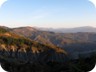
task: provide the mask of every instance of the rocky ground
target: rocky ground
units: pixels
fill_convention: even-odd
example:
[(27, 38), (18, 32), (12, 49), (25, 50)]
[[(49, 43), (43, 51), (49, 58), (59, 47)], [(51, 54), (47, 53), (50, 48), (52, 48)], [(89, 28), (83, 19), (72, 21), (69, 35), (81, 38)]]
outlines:
[(5, 70), (9, 72), (87, 72), (93, 69), (95, 65), (96, 59), (95, 57), (95, 60), (92, 56), (91, 58), (82, 59), (69, 61), (69, 62), (62, 63), (52, 62), (45, 63), (35, 62), (31, 64), (31, 63), (22, 64), (18, 64), (14, 63), (15, 64), (11, 63), (9, 63), (5, 62), (7, 63), (3, 62), (1, 63), (1, 67)]

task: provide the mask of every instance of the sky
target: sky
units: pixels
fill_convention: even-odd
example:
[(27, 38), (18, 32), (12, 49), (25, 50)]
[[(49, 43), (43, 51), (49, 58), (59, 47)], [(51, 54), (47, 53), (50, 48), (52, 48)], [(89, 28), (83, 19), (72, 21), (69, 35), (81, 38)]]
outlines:
[[(38, 27), (55, 28), (69, 28), (76, 27), (87, 26), (91, 26), (96, 27), (96, 8), (94, 4), (93, 4), (88, 0), (5, 0), (6, 2), (3, 3), (1, 7), (0, 5), (0, 25), (4, 26), (13, 27), (30, 26), (34, 27)], [(0, 1), (4, 1), (4, 0), (0, 0)]]

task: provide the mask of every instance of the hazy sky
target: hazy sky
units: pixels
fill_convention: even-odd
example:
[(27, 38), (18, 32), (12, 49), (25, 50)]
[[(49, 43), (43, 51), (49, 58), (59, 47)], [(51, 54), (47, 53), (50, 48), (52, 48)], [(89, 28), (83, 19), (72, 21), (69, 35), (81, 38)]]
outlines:
[(90, 2), (87, 0), (7, 0), (0, 8), (0, 25), (2, 25), (10, 27), (27, 26), (45, 27), (59, 28), (64, 27), (64, 28), (84, 26), (92, 26), (96, 27), (96, 9), (94, 5)]

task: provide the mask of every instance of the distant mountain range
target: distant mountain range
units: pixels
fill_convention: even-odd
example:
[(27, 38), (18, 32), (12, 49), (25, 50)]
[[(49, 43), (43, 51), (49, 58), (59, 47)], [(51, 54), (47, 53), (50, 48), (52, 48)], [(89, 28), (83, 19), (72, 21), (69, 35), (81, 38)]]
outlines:
[(49, 31), (56, 32), (59, 33), (57, 32), (62, 33), (71, 33), (84, 32), (95, 32), (96, 34), (96, 28), (95, 27), (87, 26), (85, 26), (83, 27), (70, 28), (56, 28), (58, 29), (50, 28), (36, 28), (43, 31)]
[[(46, 28), (46, 30), (42, 28), (26, 27), (20, 27), (18, 28), (13, 28), (9, 30), (12, 32), (18, 34), (22, 36), (24, 36), (30, 39), (40, 43), (42, 44), (53, 45), (63, 48), (66, 50), (67, 50), (73, 53), (75, 51), (85, 51), (92, 50), (96, 49), (95, 47), (96, 39), (96, 28), (90, 27), (84, 27), (65, 29), (66, 30), (62, 29), (56, 29), (55, 31), (50, 31), (52, 30), (54, 29), (50, 29), (50, 30), (49, 32), (49, 29)], [(93, 47), (90, 47), (91, 46)]]
[[(86, 26), (88, 27), (82, 27), (74, 28), (64, 29), (66, 28), (62, 29), (64, 28), (60, 29), (53, 29), (43, 28), (27, 27), (12, 28), (2, 27), (5, 28), (10, 31), (14, 33), (19, 35), (24, 36), (30, 39), (40, 43), (43, 44), (51, 45), (55, 46), (54, 45), (65, 49), (71, 52), (74, 51), (82, 51), (82, 50), (84, 51), (92, 49), (96, 49), (96, 48), (93, 47), (89, 48), (91, 46), (87, 47), (86, 48), (86, 44), (88, 44), (87, 46), (91, 44), (93, 44), (93, 46), (95, 45), (96, 41), (96, 28), (90, 27)], [(85, 46), (82, 46), (83, 45)]]
[[(96, 27), (91, 27), (91, 26), (75, 27), (75, 28), (42, 28), (42, 27), (30, 27), (30, 26), (26, 26), (26, 27), (18, 27), (18, 28), (13, 28), (13, 29), (24, 29), (24, 28), (32, 31), (32, 30), (38, 30), (38, 31), (48, 31), (48, 32), (56, 32), (56, 33), (77, 33), (77, 32), (93, 32), (93, 33), (96, 33)], [(6, 27), (6, 26), (0, 26), (1, 27), (6, 29), (10, 29), (10, 28)], [(12, 28), (11, 29), (12, 29)]]

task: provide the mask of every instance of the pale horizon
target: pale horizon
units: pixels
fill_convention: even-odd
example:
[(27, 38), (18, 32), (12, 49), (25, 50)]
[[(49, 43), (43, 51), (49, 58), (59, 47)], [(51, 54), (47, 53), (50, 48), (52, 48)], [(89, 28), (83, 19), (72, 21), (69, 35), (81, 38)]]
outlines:
[(29, 25), (23, 26), (18, 26), (14, 27), (1, 25), (0, 26), (2, 26), (10, 28), (18, 28), (23, 27), (27, 27), (40, 28), (46, 28), (53, 29), (57, 29), (62, 28), (60, 29), (64, 28), (67, 29), (74, 28), (87, 27), (89, 27), (96, 28), (96, 26), (83, 26), (71, 27), (58, 27), (56, 28), (52, 27), (48, 27), (36, 26), (27, 26)]
[(0, 25), (10, 27), (12, 28), (17, 27), (29, 26), (36, 27), (53, 28), (72, 28), (76, 27), (89, 26), (96, 27), (96, 8), (94, 4), (88, 0), (45, 0), (47, 1), (43, 0), (0, 0), (0, 5), (1, 3), (0, 10)]

